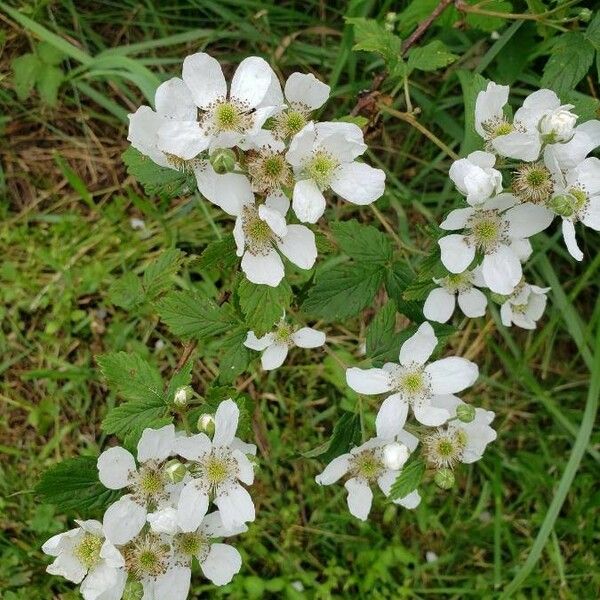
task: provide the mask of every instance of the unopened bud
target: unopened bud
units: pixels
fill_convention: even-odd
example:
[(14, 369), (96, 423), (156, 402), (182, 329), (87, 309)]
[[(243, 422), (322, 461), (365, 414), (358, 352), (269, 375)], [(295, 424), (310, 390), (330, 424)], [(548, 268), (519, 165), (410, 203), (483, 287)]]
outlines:
[(215, 427), (215, 421), (214, 417), (210, 414), (204, 413), (198, 418), (197, 427), (199, 431), (205, 433), (210, 436), (214, 435)]
[(493, 292), (490, 295), (491, 300), (497, 304), (502, 305), (500, 304), (504, 304), (507, 301), (509, 297), (508, 295), (504, 295)]
[(589, 8), (582, 8), (579, 13), (578, 16), (579, 20), (586, 23), (590, 21), (593, 13), (592, 12)]
[(383, 452), (383, 461), (386, 467), (391, 470), (399, 470), (406, 462), (410, 454), (408, 448), (403, 444), (396, 442), (385, 445)]
[(453, 473), (451, 469), (446, 468), (442, 468), (435, 473), (434, 479), (435, 483), (441, 488), (446, 490), (452, 488), (455, 482), (455, 478)]
[(456, 410), (456, 415), (459, 420), (464, 423), (469, 423), (473, 421), (476, 415), (476, 411), (474, 407), (470, 405), (466, 404), (460, 404)]
[(172, 483), (177, 483), (181, 482), (184, 478), (187, 472), (186, 466), (174, 458), (165, 465), (165, 471), (168, 478)]
[(210, 156), (209, 160), (215, 172), (219, 174), (231, 173), (235, 168), (236, 162), (236, 156), (233, 150), (226, 148), (222, 148), (214, 151)]
[(122, 596), (123, 600), (140, 600), (143, 598), (144, 592), (142, 584), (138, 581), (134, 580), (129, 580), (126, 585)]
[(193, 392), (190, 386), (184, 386), (177, 389), (175, 393), (173, 401), (175, 405), (179, 407), (183, 407), (187, 406), (189, 400)]

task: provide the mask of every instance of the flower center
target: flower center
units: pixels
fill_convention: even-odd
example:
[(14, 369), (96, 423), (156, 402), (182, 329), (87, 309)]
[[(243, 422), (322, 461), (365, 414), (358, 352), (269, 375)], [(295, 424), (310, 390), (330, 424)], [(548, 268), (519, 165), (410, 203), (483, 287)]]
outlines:
[(382, 459), (381, 453), (375, 450), (371, 449), (369, 450), (364, 450), (355, 455), (353, 459), (351, 470), (354, 476), (360, 477), (368, 481), (376, 480), (382, 473), (386, 469)]
[(308, 110), (306, 110), (301, 107), (293, 107), (280, 113), (275, 119), (274, 133), (279, 137), (284, 139), (291, 138), (304, 128), (308, 120)]
[(406, 367), (398, 367), (396, 372), (392, 376), (394, 380), (394, 388), (407, 400), (411, 402), (417, 402), (424, 399), (430, 395), (430, 386), (429, 377), (424, 371), (423, 367), (413, 365)]
[(427, 436), (423, 439), (424, 454), (428, 462), (436, 468), (451, 468), (461, 459), (466, 442), (466, 436), (462, 430), (456, 429), (445, 430), (439, 429), (435, 432)]
[(202, 125), (204, 129), (213, 134), (217, 133), (228, 132), (244, 133), (252, 126), (253, 118), (248, 109), (243, 103), (233, 99), (227, 100), (223, 99), (215, 102), (208, 109), (202, 120)]
[(274, 333), (275, 341), (281, 343), (289, 344), (291, 337), (293, 333), (293, 330), (291, 326), (285, 323), (279, 325)]
[(485, 253), (489, 253), (495, 249), (499, 243), (504, 240), (508, 224), (499, 213), (489, 210), (478, 211), (473, 215), (467, 224), (468, 234), (469, 241), (479, 249)]
[(266, 222), (261, 219), (256, 208), (251, 206), (245, 206), (242, 217), (242, 227), (246, 240), (246, 244), (249, 252), (254, 255), (261, 254), (267, 254), (271, 249), (272, 243), (277, 237)]
[(323, 190), (329, 187), (333, 176), (334, 171), (338, 165), (338, 162), (326, 151), (320, 150), (315, 153), (309, 162), (305, 165), (305, 172), (308, 178), (313, 180), (321, 190)]
[(269, 150), (264, 150), (255, 158), (248, 161), (248, 171), (253, 185), (253, 189), (257, 192), (266, 194), (292, 185), (292, 172), (283, 155)]
[(459, 274), (450, 274), (441, 281), (442, 286), (450, 293), (452, 294), (469, 290), (472, 286), (472, 274), (469, 270)]
[(96, 565), (100, 560), (100, 553), (104, 540), (99, 536), (86, 532), (83, 536), (81, 540), (74, 549), (73, 553), (82, 565), (89, 569)]
[(486, 136), (489, 140), (499, 136), (506, 135), (514, 131), (515, 127), (509, 122), (504, 118), (494, 118), (482, 123), (482, 127), (486, 133)]
[(513, 183), (514, 192), (521, 200), (539, 203), (545, 202), (552, 192), (553, 188), (553, 184), (551, 175), (549, 171), (543, 164), (537, 163), (533, 164), (523, 164), (517, 169)]
[(227, 448), (217, 448), (200, 461), (196, 466), (191, 469), (193, 476), (199, 480), (199, 485), (204, 487), (208, 492), (214, 496), (218, 495), (220, 488), (229, 481), (233, 480), (238, 475), (238, 465), (236, 460)]
[(193, 557), (198, 557), (200, 560), (208, 554), (209, 548), (209, 542), (206, 536), (197, 532), (193, 532), (191, 533), (184, 533), (177, 536), (176, 543), (176, 547), (179, 553), (189, 560)]
[(144, 504), (148, 502), (158, 502), (165, 494), (165, 488), (168, 482), (167, 474), (162, 470), (156, 461), (148, 461), (140, 468), (135, 476), (132, 486), (135, 499)]
[(152, 534), (148, 534), (131, 543), (125, 548), (124, 553), (126, 568), (135, 578), (140, 579), (148, 577), (157, 577), (167, 571), (169, 560), (170, 546), (162, 542), (159, 537)]

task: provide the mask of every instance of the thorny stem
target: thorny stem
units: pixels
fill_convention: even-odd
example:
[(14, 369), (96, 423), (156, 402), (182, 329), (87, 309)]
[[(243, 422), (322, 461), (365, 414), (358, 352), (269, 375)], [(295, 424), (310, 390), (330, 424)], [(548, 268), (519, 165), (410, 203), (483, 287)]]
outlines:
[(486, 16), (495, 17), (512, 20), (526, 20), (539, 21), (550, 26), (551, 23), (546, 23), (545, 18), (555, 13), (579, 2), (581, 0), (571, 0), (560, 5), (553, 9), (540, 13), (508, 13), (497, 11), (489, 10), (479, 7), (487, 3), (484, 1), (472, 6), (463, 0), (455, 0), (455, 8), (461, 12), (476, 14)]

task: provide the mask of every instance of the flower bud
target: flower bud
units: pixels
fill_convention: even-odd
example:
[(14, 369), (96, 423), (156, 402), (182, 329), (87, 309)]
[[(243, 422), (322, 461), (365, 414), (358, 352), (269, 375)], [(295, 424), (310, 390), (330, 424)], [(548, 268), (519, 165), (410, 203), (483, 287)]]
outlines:
[(177, 389), (175, 393), (173, 401), (175, 405), (179, 407), (183, 407), (187, 406), (189, 400), (193, 392), (190, 386), (184, 386)]
[(476, 415), (476, 411), (474, 407), (470, 405), (466, 404), (460, 404), (456, 410), (456, 415), (459, 420), (464, 423), (469, 423), (473, 421)]
[(215, 429), (215, 422), (214, 417), (210, 414), (204, 413), (198, 418), (197, 427), (198, 430), (212, 437), (214, 433)]
[(210, 156), (209, 160), (215, 172), (219, 174), (231, 173), (234, 169), (236, 164), (236, 156), (233, 150), (226, 148), (222, 148), (214, 151)]
[(434, 479), (435, 483), (441, 488), (446, 490), (452, 488), (455, 482), (455, 478), (453, 473), (451, 469), (446, 468), (442, 468), (435, 473)]
[(583, 8), (579, 11), (578, 18), (581, 22), (582, 22), (586, 23), (590, 21), (593, 13), (592, 12), (589, 8)]
[(507, 301), (509, 297), (508, 295), (504, 295), (493, 292), (490, 295), (491, 300), (497, 304), (502, 305), (500, 304), (504, 304)]
[(578, 116), (563, 107), (559, 108), (544, 116), (539, 123), (540, 132), (547, 143), (566, 142), (572, 138), (574, 129)]
[(574, 213), (574, 200), (571, 196), (567, 194), (551, 197), (546, 203), (546, 206), (551, 210), (557, 214), (564, 217), (571, 217)]
[(123, 600), (141, 600), (144, 594), (143, 586), (139, 581), (133, 580), (129, 580), (126, 585), (122, 596)]
[(172, 483), (177, 483), (181, 482), (184, 478), (187, 472), (186, 466), (174, 458), (165, 465), (165, 471), (168, 478)]
[(391, 470), (399, 470), (406, 462), (410, 454), (408, 448), (403, 444), (396, 442), (385, 445), (383, 452), (383, 462), (386, 467)]

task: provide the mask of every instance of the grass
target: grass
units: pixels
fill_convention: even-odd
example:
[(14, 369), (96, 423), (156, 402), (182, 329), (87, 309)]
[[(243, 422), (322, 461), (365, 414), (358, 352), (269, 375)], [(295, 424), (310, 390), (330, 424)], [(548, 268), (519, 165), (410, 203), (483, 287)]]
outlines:
[[(32, 489), (44, 468), (68, 456), (97, 453), (106, 442), (98, 424), (113, 401), (99, 378), (94, 357), (107, 350), (137, 350), (169, 372), (182, 350), (151, 311), (126, 312), (110, 303), (107, 290), (126, 270), (140, 270), (164, 248), (175, 246), (195, 255), (231, 222), (193, 196), (159, 204), (145, 197), (126, 174), (119, 158), (127, 143), (124, 115), (139, 105), (154, 76), (177, 75), (182, 56), (205, 47), (230, 68), (242, 57), (254, 53), (267, 57), (282, 76), (297, 70), (317, 72), (333, 86), (333, 98), (321, 117), (345, 116), (381, 67), (370, 55), (353, 53), (351, 30), (344, 27), (343, 16), (381, 16), (400, 7), (395, 2), (261, 2), (249, 0), (78, 2), (26, 2), (21, 15), (43, 27), (37, 30), (2, 5), (1, 73), (8, 73), (11, 60), (30, 50), (37, 36), (52, 32), (66, 44), (68, 75), (53, 109), (34, 96), (20, 103), (7, 76), (0, 91), (2, 229), (0, 364), (0, 596), (8, 600), (76, 599), (70, 585), (44, 573), (46, 561), (39, 549), (44, 540), (67, 526), (65, 518), (37, 500)], [(599, 374), (599, 236), (589, 231), (583, 236), (586, 260), (576, 265), (565, 252), (556, 228), (536, 240), (536, 259), (531, 263), (530, 278), (552, 286), (551, 301), (539, 329), (531, 333), (501, 327), (497, 313), (466, 323), (450, 343), (455, 351), (478, 362), (483, 376), (465, 399), (494, 410), (499, 437), (479, 463), (459, 470), (457, 487), (447, 493), (428, 486), (421, 507), (411, 513), (376, 499), (371, 519), (364, 525), (347, 515), (343, 488), (318, 488), (313, 481), (321, 463), (299, 456), (327, 439), (341, 407), (353, 410), (355, 401), (343, 384), (341, 363), (350, 363), (370, 319), (385, 297), (359, 319), (328, 328), (329, 347), (322, 357), (296, 350), (291, 363), (269, 376), (255, 369), (237, 381), (259, 405), (253, 427), (260, 447), (260, 465), (254, 489), (258, 518), (238, 544), (244, 559), (243, 570), (230, 586), (217, 590), (199, 583), (195, 597), (260, 598), (494, 598), (500, 596), (519, 598), (592, 598), (600, 587), (598, 564), (600, 437), (592, 429)], [(330, 218), (359, 218), (391, 233), (400, 252), (410, 261), (428, 248), (425, 232), (457, 200), (447, 178), (448, 156), (411, 126), (387, 114), (368, 130), (372, 161), (388, 171), (388, 191), (373, 209), (337, 204), (328, 210)], [(411, 85), (412, 102), (423, 110), (417, 119), (456, 152), (462, 135), (462, 94), (455, 70), (479, 68), (485, 77), (501, 77), (508, 67), (500, 60), (518, 31), (536, 35), (535, 25), (526, 22), (495, 42), (479, 30), (445, 27), (434, 30), (462, 59), (445, 72), (419, 75)], [(545, 41), (539, 40), (513, 81), (517, 96), (537, 85)], [(210, 360), (194, 366), (194, 383), (199, 390), (213, 377), (215, 366)], [(201, 278), (190, 261), (176, 284), (214, 286)], [(375, 399), (362, 403), (367, 429), (372, 432)], [(399, 24), (405, 38), (419, 19), (408, 13)], [(404, 110), (402, 91), (390, 101), (393, 109)], [(589, 79), (579, 91), (598, 93), (597, 83)], [(132, 229), (131, 218), (144, 220), (143, 230)], [(428, 551), (439, 558), (427, 562)]]

